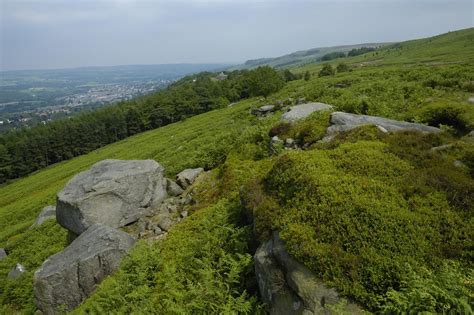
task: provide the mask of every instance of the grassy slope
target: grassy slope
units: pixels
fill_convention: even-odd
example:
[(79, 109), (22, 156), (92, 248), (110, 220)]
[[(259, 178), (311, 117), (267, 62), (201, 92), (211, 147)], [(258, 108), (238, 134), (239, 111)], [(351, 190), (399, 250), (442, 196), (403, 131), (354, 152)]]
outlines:
[[(37, 237), (38, 230), (26, 231), (43, 206), (54, 203), (55, 195), (64, 185), (70, 177), (87, 168), (94, 163), (105, 158), (136, 159), (153, 158), (163, 164), (171, 176), (185, 167), (202, 166), (212, 167), (222, 161), (234, 138), (253, 123), (247, 110), (256, 103), (253, 99), (239, 104), (234, 107), (211, 112), (165, 127), (138, 135), (83, 156), (54, 166), (0, 188), (0, 246), (7, 246), (11, 251), (11, 255), (0, 263), (0, 279), (4, 276), (16, 262), (26, 262), (27, 269), (33, 271), (53, 252), (61, 249), (64, 244), (65, 232), (53, 223), (40, 228), (42, 237)], [(318, 78), (314, 77), (309, 81), (292, 81), (273, 98), (280, 98), (305, 96), (309, 100), (323, 101), (334, 104), (340, 109), (356, 112), (362, 110), (389, 117), (412, 119), (422, 119), (423, 108), (448, 103), (467, 109), (468, 114), (463, 116), (467, 123), (472, 123), (471, 106), (466, 101), (471, 92), (468, 85), (473, 79), (474, 45), (470, 45), (474, 31), (470, 29), (452, 33), (445, 36), (419, 42), (409, 42), (400, 54), (387, 50), (375, 55), (371, 54), (343, 60), (354, 67), (352, 72), (342, 73), (332, 77)], [(33, 310), (30, 287), (8, 283), (11, 293), (16, 289), (25, 291), (8, 294), (0, 293), (0, 303), (10, 303), (14, 305), (3, 306), (5, 311), (17, 307), (22, 311)], [(268, 129), (253, 130), (254, 134), (248, 139), (251, 149), (256, 138), (265, 143)], [(432, 76), (443, 79), (434, 89), (425, 84), (426, 79)], [(316, 73), (321, 66), (316, 64), (294, 70)], [(441, 62), (461, 61), (463, 65), (435, 64), (431, 61)], [(422, 61), (426, 64), (403, 66), (408, 61), (417, 63)], [(351, 84), (342, 89), (334, 86), (342, 82)], [(384, 58), (380, 63), (369, 62), (380, 58), (382, 53)], [(31, 281), (31, 271), (23, 282)], [(367, 60), (363, 67), (358, 65)]]

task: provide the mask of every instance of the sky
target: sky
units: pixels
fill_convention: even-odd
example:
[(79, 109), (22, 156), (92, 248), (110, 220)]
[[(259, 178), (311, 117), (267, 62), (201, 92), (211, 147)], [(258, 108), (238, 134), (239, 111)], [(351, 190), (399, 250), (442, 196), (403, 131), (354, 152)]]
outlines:
[(0, 70), (41, 69), (137, 64), (194, 63), (241, 63), (248, 59), (278, 56), (299, 50), (321, 47), (372, 42), (392, 42), (425, 37), (474, 26), (474, 0), (256, 0), (57, 0), (0, 0)]

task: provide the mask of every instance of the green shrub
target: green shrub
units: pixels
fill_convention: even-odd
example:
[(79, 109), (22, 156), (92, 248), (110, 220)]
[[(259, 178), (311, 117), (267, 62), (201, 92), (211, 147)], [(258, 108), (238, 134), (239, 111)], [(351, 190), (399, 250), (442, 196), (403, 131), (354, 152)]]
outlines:
[[(396, 292), (405, 298), (417, 291), (414, 282), (407, 282), (411, 272), (431, 271), (426, 282), (434, 281), (439, 274), (439, 266), (452, 259), (465, 268), (472, 257), (472, 235), (469, 218), (472, 213), (472, 200), (469, 191), (473, 191), (474, 180), (450, 163), (443, 163), (429, 149), (433, 143), (440, 141), (440, 135), (423, 135), (415, 133), (401, 133), (390, 136), (373, 134), (373, 129), (363, 127), (346, 138), (353, 140), (325, 149), (290, 152), (279, 158), (263, 181), (264, 195), (255, 199), (254, 217), (263, 237), (271, 229), (279, 229), (291, 253), (322, 278), (348, 296), (354, 298), (372, 311), (381, 311), (386, 300)], [(464, 309), (467, 296), (462, 293), (460, 298), (450, 300), (450, 310)], [(417, 308), (399, 302), (394, 308), (401, 314)], [(378, 138), (374, 141), (358, 140), (364, 129), (369, 131), (369, 139)], [(447, 293), (450, 287), (448, 283), (439, 282), (439, 287)], [(468, 283), (457, 281), (457, 286), (464, 288), (460, 292), (466, 292)], [(430, 311), (430, 307), (420, 302), (417, 310)], [(410, 150), (406, 150), (417, 136), (417, 145)], [(422, 137), (434, 137), (429, 144), (422, 142)], [(440, 167), (432, 168), (435, 159)], [(423, 162), (413, 163), (416, 158), (421, 158)], [(407, 139), (395, 142), (394, 137)]]
[(335, 73), (335, 71), (333, 67), (329, 64), (325, 64), (322, 69), (321, 69), (319, 73), (319, 77), (330, 76), (334, 75)]
[(448, 125), (454, 128), (457, 134), (464, 134), (473, 129), (474, 129), (474, 108), (468, 105), (452, 104), (433, 104), (425, 107), (420, 110), (419, 116), (422, 122), (425, 122), (433, 126)]

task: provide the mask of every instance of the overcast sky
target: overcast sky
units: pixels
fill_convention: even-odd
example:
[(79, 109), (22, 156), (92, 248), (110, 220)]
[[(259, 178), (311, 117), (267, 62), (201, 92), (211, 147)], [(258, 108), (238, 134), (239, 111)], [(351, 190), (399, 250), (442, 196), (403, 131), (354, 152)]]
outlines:
[(248, 59), (277, 56), (298, 50), (319, 47), (370, 42), (399, 41), (429, 36), (473, 26), (474, 13), (473, 0), (256, 0), (41, 0), (0, 0), (1, 70), (36, 69), (132, 64), (242, 62)]

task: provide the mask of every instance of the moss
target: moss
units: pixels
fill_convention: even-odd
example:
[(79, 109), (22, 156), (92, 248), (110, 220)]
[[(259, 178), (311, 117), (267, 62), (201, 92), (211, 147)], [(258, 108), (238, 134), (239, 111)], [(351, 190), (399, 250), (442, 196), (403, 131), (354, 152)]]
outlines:
[[(405, 281), (409, 275), (407, 270), (428, 269), (435, 278), (440, 265), (449, 260), (455, 260), (465, 267), (472, 258), (472, 233), (470, 229), (472, 207), (471, 193), (474, 182), (467, 174), (443, 163), (441, 157), (432, 157), (431, 144), (442, 141), (435, 137), (427, 144), (419, 140), (426, 135), (407, 133), (396, 134), (401, 140), (396, 141), (390, 136), (384, 136), (379, 140), (368, 140), (355, 141), (355, 138), (365, 138), (361, 129), (347, 138), (354, 140), (330, 148), (288, 153), (280, 157), (262, 182), (264, 189), (263, 196), (258, 195), (254, 206), (256, 226), (271, 229), (279, 229), (291, 253), (326, 281), (372, 310), (377, 311), (390, 290), (403, 293), (409, 285)], [(444, 307), (440, 301), (434, 308), (440, 312)], [(367, 138), (373, 138), (373, 130), (369, 128)], [(450, 309), (455, 309), (460, 305), (450, 305)], [(259, 232), (265, 236), (268, 231)]]

